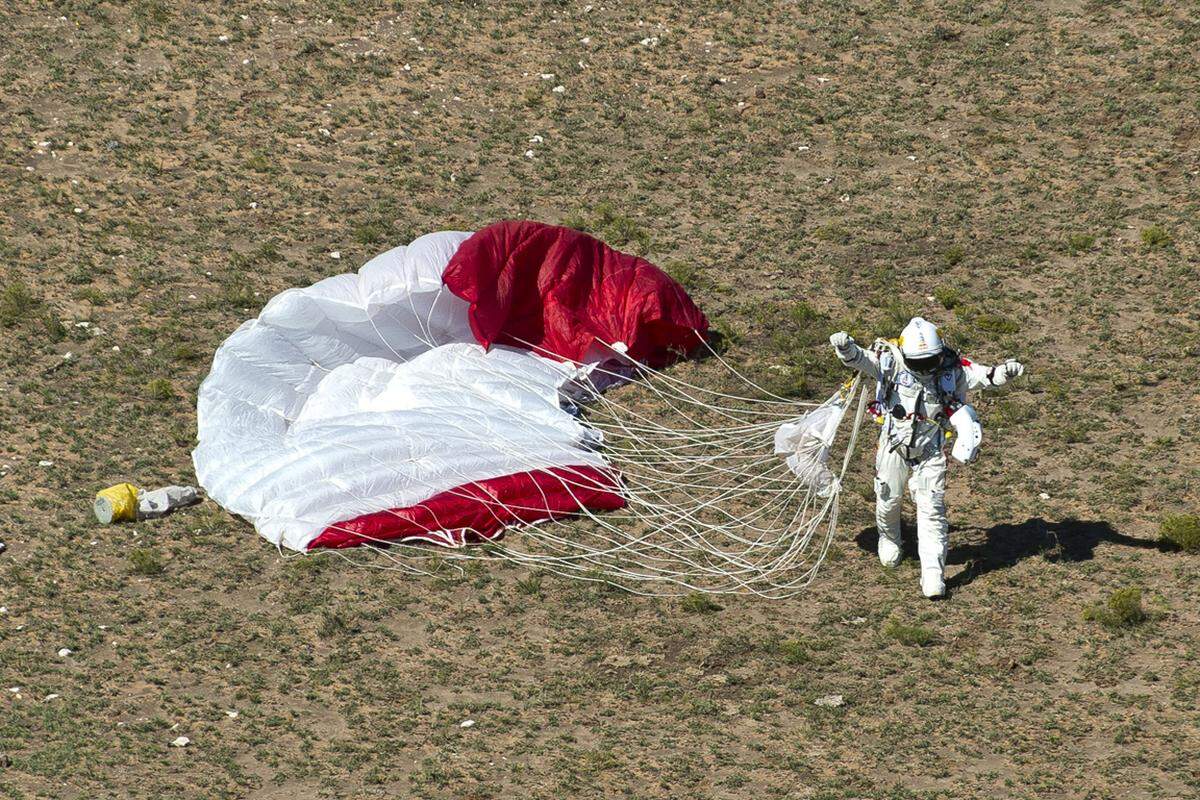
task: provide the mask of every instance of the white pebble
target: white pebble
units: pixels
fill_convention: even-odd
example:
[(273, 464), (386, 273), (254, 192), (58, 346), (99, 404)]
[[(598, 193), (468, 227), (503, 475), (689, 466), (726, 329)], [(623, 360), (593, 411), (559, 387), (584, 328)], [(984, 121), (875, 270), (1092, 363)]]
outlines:
[(171, 742), (171, 747), (180, 747), (180, 748), (188, 746), (190, 743), (190, 739), (185, 736), (179, 736)]
[(565, 86), (561, 85), (553, 87), (552, 92), (560, 94), (566, 92)]
[(69, 648), (63, 647), (57, 651), (58, 658), (66, 658), (72, 655), (73, 651)]
[(329, 253), (330, 258), (337, 260), (341, 258), (341, 254), (340, 251), (333, 251)]
[(470, 728), (476, 724), (474, 720), (470, 719), (466, 719), (461, 722), (459, 726), (461, 728)]
[(53, 466), (54, 462), (50, 460), (42, 460), (38, 462), (38, 467), (49, 467)]
[(840, 694), (834, 694), (821, 697), (814, 701), (814, 705), (825, 707), (836, 707), (844, 705), (844, 697)]

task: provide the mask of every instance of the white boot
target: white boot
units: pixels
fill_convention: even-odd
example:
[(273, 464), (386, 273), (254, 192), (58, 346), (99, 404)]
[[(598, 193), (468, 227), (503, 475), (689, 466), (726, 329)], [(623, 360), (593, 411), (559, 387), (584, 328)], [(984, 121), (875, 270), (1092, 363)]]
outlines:
[(931, 599), (938, 599), (944, 597), (945, 593), (945, 586), (942, 569), (922, 569), (921, 576), (921, 583), (922, 591), (925, 597)]
[(891, 539), (882, 533), (880, 533), (878, 539), (878, 555), (882, 565), (890, 568), (895, 567), (901, 562), (902, 554), (900, 543)]

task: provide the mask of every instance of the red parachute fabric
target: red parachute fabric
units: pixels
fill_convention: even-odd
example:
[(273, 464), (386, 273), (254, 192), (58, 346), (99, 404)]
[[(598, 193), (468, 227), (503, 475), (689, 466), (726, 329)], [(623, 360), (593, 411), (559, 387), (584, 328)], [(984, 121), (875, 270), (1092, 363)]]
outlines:
[(455, 546), (495, 539), (506, 527), (567, 516), (585, 508), (599, 511), (620, 509), (626, 505), (615, 476), (609, 471), (589, 466), (576, 466), (522, 472), (463, 485), (435, 495), (416, 505), (371, 513), (327, 528), (309, 544), (308, 548), (343, 548), (384, 541), (424, 541), (440, 545)]
[(591, 236), (572, 229), (529, 221), (501, 221), (477, 232), (461, 245), (443, 272), (443, 282), (453, 293), (470, 303), (469, 322), (477, 341), (485, 347), (501, 344), (535, 350), (538, 354), (582, 362), (597, 339), (603, 344), (624, 343), (631, 358), (654, 367), (666, 365), (694, 348), (708, 329), (708, 321), (680, 284), (650, 262), (618, 251)]

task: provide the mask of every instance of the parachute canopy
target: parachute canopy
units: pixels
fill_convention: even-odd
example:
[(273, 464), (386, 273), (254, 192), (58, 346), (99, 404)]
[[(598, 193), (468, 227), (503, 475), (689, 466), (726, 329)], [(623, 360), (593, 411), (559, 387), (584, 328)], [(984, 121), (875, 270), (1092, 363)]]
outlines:
[(422, 540), (452, 546), (494, 537), (507, 526), (546, 520), (585, 509), (610, 510), (625, 506), (620, 476), (599, 451), (602, 436), (564, 409), (564, 399), (591, 374), (616, 375), (630, 360), (661, 367), (702, 342), (709, 323), (680, 285), (655, 266), (571, 229), (531, 222), (501, 222), (474, 233), (432, 233), (377, 256), (355, 274), (340, 275), (275, 296), (256, 318), (243, 323), (218, 350), (198, 397), (198, 444), (192, 455), (199, 483), (223, 507), (250, 520), (265, 539), (294, 550), (349, 546), (365, 542)]

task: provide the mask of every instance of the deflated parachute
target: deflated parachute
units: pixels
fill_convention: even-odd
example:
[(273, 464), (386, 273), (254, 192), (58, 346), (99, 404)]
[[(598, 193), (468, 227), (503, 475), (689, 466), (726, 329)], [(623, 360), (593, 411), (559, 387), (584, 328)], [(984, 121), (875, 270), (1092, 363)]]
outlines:
[[(488, 553), (562, 575), (609, 582), (646, 594), (751, 592), (768, 598), (792, 595), (813, 579), (835, 531), (840, 489), (866, 399), (855, 382), (819, 406), (771, 394), (733, 369), (717, 353), (689, 367), (723, 369), (717, 379), (661, 369), (692, 349), (707, 347), (708, 321), (679, 284), (653, 265), (573, 230), (531, 222), (502, 222), (475, 233), (433, 233), (380, 255), (357, 272), (281, 293), (221, 345), (199, 393), (195, 467), (200, 484), (225, 508), (252, 521), (262, 537), (299, 552), (391, 542), (370, 565), (415, 572), (427, 551), (406, 544), (443, 544), (438, 564), (478, 556), (468, 544), (490, 540)], [(839, 427), (857, 392), (859, 412), (838, 472), (829, 463)], [(604, 391), (635, 378), (639, 391)], [(572, 515), (585, 515), (587, 524), (553, 524)], [(522, 536), (500, 540), (500, 532), (523, 525)], [(714, 388), (733, 377), (735, 389)]]
[(374, 258), (356, 274), (339, 275), (277, 296), (220, 347), (198, 396), (198, 444), (192, 457), (200, 484), (223, 507), (252, 521), (266, 539), (289, 548), (342, 547), (367, 541), (422, 539), (450, 546), (496, 535), (503, 528), (591, 508), (605, 511), (623, 506), (616, 475), (596, 449), (599, 435), (560, 407), (560, 392), (596, 364), (615, 365), (625, 351), (660, 365), (700, 343), (708, 322), (680, 286), (651, 263), (619, 252), (578, 231), (531, 222), (501, 222), (475, 233), (435, 232)]

